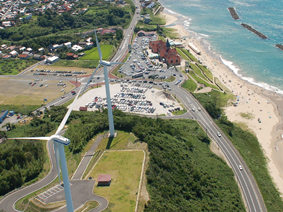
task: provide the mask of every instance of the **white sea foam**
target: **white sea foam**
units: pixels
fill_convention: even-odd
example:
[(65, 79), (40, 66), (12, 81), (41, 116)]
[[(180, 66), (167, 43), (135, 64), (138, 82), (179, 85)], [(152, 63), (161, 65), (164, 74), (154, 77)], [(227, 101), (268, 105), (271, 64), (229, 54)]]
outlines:
[(228, 66), (237, 76), (246, 81), (257, 86), (261, 87), (265, 89), (276, 93), (283, 94), (283, 90), (281, 90), (278, 88), (274, 86), (272, 86), (266, 83), (262, 82), (257, 82), (254, 78), (250, 77), (246, 77), (240, 74), (239, 71), (240, 69), (236, 67), (233, 63), (233, 62), (223, 59), (221, 55), (220, 58), (224, 65)]
[(209, 37), (209, 35), (199, 33), (199, 35), (203, 36), (204, 37)]

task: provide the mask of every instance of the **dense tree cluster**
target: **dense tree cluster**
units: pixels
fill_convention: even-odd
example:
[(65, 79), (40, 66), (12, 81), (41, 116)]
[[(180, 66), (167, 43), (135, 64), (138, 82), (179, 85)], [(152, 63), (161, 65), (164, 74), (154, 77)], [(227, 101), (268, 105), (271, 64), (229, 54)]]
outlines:
[(32, 38), (36, 38), (58, 32), (62, 33), (66, 30), (82, 28), (83, 29), (92, 27), (94, 24), (96, 27), (121, 26), (126, 26), (131, 20), (131, 14), (123, 8), (119, 8), (114, 6), (109, 6), (107, 10), (102, 10), (95, 13), (87, 13), (80, 15), (74, 16), (67, 12), (60, 15), (56, 12), (49, 9), (45, 10), (45, 14), (39, 13), (37, 19), (28, 23), (24, 23), (16, 27), (12, 27), (3, 29), (0, 29), (0, 36), (2, 40), (20, 41), (24, 40), (28, 40)]
[[(121, 130), (134, 133), (138, 137), (140, 141), (147, 142), (150, 153), (150, 160), (147, 172), (148, 188), (150, 195), (150, 201), (146, 206), (145, 211), (219, 211), (230, 210), (239, 211), (244, 209), (237, 186), (233, 177), (233, 173), (223, 160), (212, 153), (209, 148), (209, 140), (205, 133), (196, 122), (188, 120), (166, 120), (127, 115), (118, 110), (114, 110), (114, 121), (116, 130)], [(70, 139), (71, 143), (68, 147), (72, 153), (79, 153), (91, 138), (98, 133), (108, 130), (108, 121), (107, 110), (101, 112), (73, 112), (70, 117), (68, 128), (64, 135)], [(8, 177), (11, 160), (15, 166), (26, 170), (27, 161), (31, 160), (33, 163), (27, 167), (34, 170), (33, 164), (37, 163), (37, 168), (33, 173), (37, 173), (31, 176), (35, 178), (42, 166), (42, 158), (38, 158), (41, 154), (37, 153), (42, 150), (42, 144), (34, 142), (29, 142), (27, 146), (25, 142), (13, 141), (19, 143), (16, 148), (8, 147), (14, 151), (5, 152), (2, 148), (1, 151), (6, 154), (1, 161), (6, 178), (4, 180), (9, 187), (1, 192), (5, 193), (13, 188), (20, 186), (27, 179), (32, 179), (23, 171), (15, 171), (13, 177)], [(25, 135), (41, 136), (51, 131), (56, 128), (66, 112), (66, 108), (62, 107), (54, 107), (50, 110), (47, 110), (43, 118), (44, 119), (34, 118), (26, 129)], [(7, 136), (23, 134), (21, 127), (17, 126), (17, 127), (9, 132)], [(7, 179), (11, 179), (14, 183), (13, 184)], [(4, 183), (1, 187), (6, 188)], [(38, 148), (36, 153), (35, 147)], [(27, 156), (26, 152), (30, 152)]]

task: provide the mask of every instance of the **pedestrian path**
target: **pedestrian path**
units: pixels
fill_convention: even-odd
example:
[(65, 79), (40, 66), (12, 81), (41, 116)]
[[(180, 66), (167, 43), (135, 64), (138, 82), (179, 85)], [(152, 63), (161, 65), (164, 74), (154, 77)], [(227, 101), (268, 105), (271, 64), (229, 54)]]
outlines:
[(86, 153), (81, 161), (81, 162), (78, 167), (75, 173), (72, 178), (72, 180), (81, 180), (84, 173), (95, 152), (96, 149), (100, 143), (103, 138), (103, 135), (98, 135), (96, 139), (90, 148)]

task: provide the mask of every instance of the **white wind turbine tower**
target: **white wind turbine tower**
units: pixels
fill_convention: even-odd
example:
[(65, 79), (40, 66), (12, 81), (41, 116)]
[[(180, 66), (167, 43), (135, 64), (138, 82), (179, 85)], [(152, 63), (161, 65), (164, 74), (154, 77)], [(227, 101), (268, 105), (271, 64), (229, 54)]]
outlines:
[(94, 75), (101, 65), (103, 65), (104, 71), (105, 84), (107, 101), (108, 115), (109, 123), (109, 127), (110, 137), (114, 137), (115, 133), (113, 117), (111, 102), (110, 91), (109, 87), (108, 72), (107, 68), (112, 65), (123, 64), (125, 63), (111, 62), (103, 60), (102, 59), (102, 53), (99, 44), (96, 32), (96, 30), (94, 29), (97, 47), (97, 48), (99, 55), (99, 64), (93, 73), (85, 87), (85, 88), (82, 93), (82, 95), (90, 82)]
[(56, 159), (57, 170), (59, 178), (59, 183), (60, 181), (60, 167), (59, 160), (60, 158), (64, 185), (64, 189), (67, 207), (67, 211), (69, 212), (73, 212), (74, 211), (69, 181), (66, 161), (64, 147), (70, 144), (70, 140), (69, 139), (59, 135), (61, 131), (64, 127), (67, 121), (75, 103), (82, 89), (81, 87), (75, 99), (61, 122), (55, 134), (49, 137), (23, 137), (7, 138), (10, 139), (16, 139), (37, 140), (52, 140), (54, 144), (55, 157)]

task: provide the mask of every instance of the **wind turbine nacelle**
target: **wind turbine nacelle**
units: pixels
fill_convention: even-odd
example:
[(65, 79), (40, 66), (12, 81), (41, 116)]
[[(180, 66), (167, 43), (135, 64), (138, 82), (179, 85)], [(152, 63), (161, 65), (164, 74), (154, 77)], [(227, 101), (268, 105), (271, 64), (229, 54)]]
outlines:
[(67, 146), (68, 145), (70, 144), (70, 139), (64, 137), (59, 135), (53, 135), (51, 136), (51, 140), (53, 140), (53, 141)]
[(106, 61), (102, 60), (101, 62), (100, 60), (100, 64), (104, 66), (111, 66), (111, 62)]

